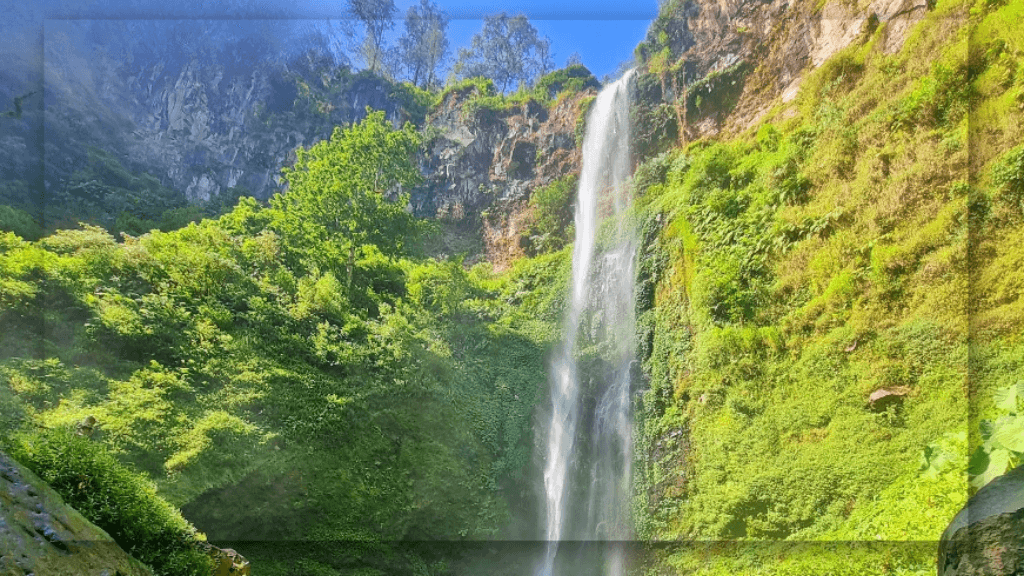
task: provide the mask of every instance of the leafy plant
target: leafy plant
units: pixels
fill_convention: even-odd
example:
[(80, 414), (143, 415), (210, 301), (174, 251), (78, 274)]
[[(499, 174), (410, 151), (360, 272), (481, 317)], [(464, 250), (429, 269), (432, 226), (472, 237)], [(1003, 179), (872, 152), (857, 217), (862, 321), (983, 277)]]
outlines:
[(997, 410), (1003, 414), (994, 420), (981, 420), (980, 427), (982, 444), (972, 454), (969, 469), (971, 476), (971, 485), (976, 488), (980, 488), (995, 478), (1020, 464), (1024, 455), (1024, 380), (1013, 385), (997, 390), (994, 397)]
[(569, 175), (534, 190), (530, 198), (530, 205), (533, 211), (533, 223), (529, 230), (530, 238), (535, 252), (539, 253), (561, 249), (573, 236), (574, 199), (577, 185), (577, 176)]

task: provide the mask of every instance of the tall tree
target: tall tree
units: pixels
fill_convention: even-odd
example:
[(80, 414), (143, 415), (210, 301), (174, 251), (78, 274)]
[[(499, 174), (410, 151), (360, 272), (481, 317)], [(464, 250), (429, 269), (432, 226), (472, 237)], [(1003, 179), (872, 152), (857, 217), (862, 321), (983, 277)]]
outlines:
[(412, 83), (428, 88), (436, 85), (449, 52), (449, 41), (447, 35), (449, 19), (446, 13), (430, 0), (421, 0), (420, 6), (410, 6), (405, 21), (405, 33), (399, 40), (399, 49), (402, 62), (408, 73)]
[(470, 49), (460, 49), (455, 71), (458, 76), (464, 78), (478, 76), (490, 78), (504, 92), (520, 84), (529, 84), (553, 67), (549, 38), (540, 35), (525, 15), (509, 16), (506, 12), (497, 15), (485, 17), (482, 31), (473, 36)]
[(298, 148), (294, 167), (282, 170), (288, 185), (287, 192), (272, 197), (271, 204), (277, 211), (278, 226), (292, 249), (311, 267), (325, 269), (333, 263), (347, 260), (347, 286), (351, 290), (356, 250), (367, 244), (373, 244), (386, 256), (399, 256), (405, 248), (404, 242), (415, 229), (415, 219), (405, 210), (409, 195), (400, 193), (396, 202), (386, 197), (393, 191), (407, 189), (419, 181), (419, 172), (411, 157), (419, 145), (419, 136), (409, 122), (400, 130), (393, 129), (382, 111), (368, 110), (368, 116), (363, 121), (343, 130), (336, 126), (330, 140), (319, 141), (308, 149)]
[(365, 35), (361, 47), (361, 51), (369, 69), (374, 72), (378, 72), (383, 60), (382, 56), (386, 49), (384, 42), (384, 34), (394, 26), (394, 16), (396, 8), (393, 0), (348, 0), (348, 10), (351, 16), (365, 27)]

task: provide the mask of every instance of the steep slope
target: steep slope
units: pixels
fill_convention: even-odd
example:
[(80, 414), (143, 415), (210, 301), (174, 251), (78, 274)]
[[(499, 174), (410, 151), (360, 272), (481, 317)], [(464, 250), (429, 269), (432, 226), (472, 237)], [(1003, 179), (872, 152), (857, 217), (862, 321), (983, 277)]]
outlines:
[[(739, 32), (697, 42), (704, 27), (688, 28), (662, 57), (648, 60), (649, 78), (642, 91), (694, 61), (713, 70), (723, 42), (748, 63), (745, 68), (719, 68), (693, 86), (734, 75), (713, 103), (714, 89), (682, 116), (683, 102), (670, 100), (662, 133), (649, 132), (648, 158), (634, 178), (643, 199), (639, 214), (648, 236), (640, 341), (650, 385), (643, 400), (637, 526), (648, 539), (737, 540), (738, 545), (703, 549), (663, 548), (657, 561), (678, 573), (932, 573), (935, 547), (909, 541), (935, 541), (967, 496), (967, 434), (977, 435), (977, 417), (995, 414), (990, 400), (995, 389), (1015, 382), (1020, 369), (1018, 250), (1009, 240), (1020, 221), (1020, 105), (1024, 76), (1017, 68), (1020, 7), (1014, 3), (951, 1), (870, 17), (880, 6), (846, 7), (866, 25), (856, 30), (845, 18), (829, 23), (829, 7), (795, 6), (779, 15), (768, 34)], [(695, 20), (694, 12), (717, 10), (700, 2), (667, 8), (653, 28)], [(885, 544), (809, 546), (754, 544), (779, 541), (883, 540)], [(678, 118), (689, 118), (684, 142), (702, 135), (718, 135), (678, 147)], [(772, 6), (739, 2), (733, 17)], [(780, 81), (766, 88), (756, 74), (767, 69)], [(779, 67), (788, 61), (798, 65), (785, 76)]]

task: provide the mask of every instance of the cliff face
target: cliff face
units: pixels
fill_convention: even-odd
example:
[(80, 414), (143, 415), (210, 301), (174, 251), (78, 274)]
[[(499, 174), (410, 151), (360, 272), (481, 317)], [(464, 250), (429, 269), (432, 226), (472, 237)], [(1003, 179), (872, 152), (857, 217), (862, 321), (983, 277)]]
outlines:
[(109, 151), (135, 170), (154, 174), (164, 186), (181, 191), (192, 202), (206, 201), (237, 187), (259, 198), (268, 198), (279, 186), (280, 168), (294, 160), (294, 149), (328, 137), (333, 127), (363, 119), (366, 107), (383, 110), (396, 124), (404, 119), (401, 96), (390, 82), (365, 74), (356, 74), (309, 53), (285, 61), (266, 59), (244, 64), (224, 54), (114, 57), (95, 46), (74, 45), (48, 51), (46, 78), (49, 102), (46, 107), (47, 150), (57, 162), (47, 167), (48, 186), (57, 186), (82, 164), (83, 151), (93, 145)]
[[(436, 96), (362, 72), (357, 74), (314, 49), (287, 57), (237, 41), (218, 41), (216, 49), (194, 50), (183, 48), (147, 49), (143, 44), (117, 50), (91, 32), (72, 29), (55, 31), (45, 44), (45, 102), (42, 88), (25, 100), (26, 120), (0, 124), (0, 147), (11, 152), (0, 160), (3, 181), (32, 181), (41, 170), (50, 222), (65, 227), (82, 218), (98, 218), (109, 227), (122, 209), (131, 213), (133, 199), (110, 199), (131, 186), (95, 176), (96, 148), (109, 165), (123, 164), (128, 173), (153, 175), (147, 186), (161, 187), (164, 195), (181, 194), (173, 203), (231, 202), (240, 194), (266, 199), (282, 189), (281, 168), (293, 163), (296, 149), (329, 137), (334, 127), (361, 121), (368, 108), (383, 110), (396, 127), (409, 120), (420, 126), (426, 141), (420, 163), (425, 182), (412, 192), (412, 209), (421, 216), (441, 219), (454, 237), (438, 250), (443, 253), (467, 252), (501, 262), (523, 253), (519, 239), (529, 219), (528, 200), (532, 189), (579, 170), (583, 113), (595, 93), (591, 88), (543, 103), (535, 98), (520, 100), (476, 93), (473, 87), (448, 92), (440, 102), (431, 102)], [(30, 206), (41, 197), (32, 184), (13, 187), (3, 202)], [(32, 157), (44, 155), (34, 143), (41, 132), (46, 161), (33, 168)], [(0, 94), (12, 98), (30, 88)], [(96, 208), (90, 202), (105, 195)], [(124, 172), (119, 180), (132, 180)]]
[(856, 4), (834, 0), (823, 2), (776, 0), (675, 0), (664, 7), (635, 52), (655, 78), (648, 79), (649, 89), (640, 93), (640, 101), (648, 106), (647, 115), (658, 116), (657, 107), (677, 103), (686, 89), (686, 112), (678, 114), (661, 114), (671, 126), (659, 126), (659, 137), (677, 138), (678, 123), (685, 124), (685, 140), (742, 130), (756, 123), (779, 97), (786, 103), (795, 98), (803, 78), (833, 55), (856, 42), (866, 41), (876, 28), (882, 27), (881, 49), (888, 55), (901, 49), (911, 27), (923, 18), (929, 7), (927, 0), (878, 0)]
[(529, 220), (529, 198), (532, 190), (580, 170), (581, 152), (577, 137), (585, 110), (596, 92), (588, 90), (559, 99), (549, 109), (534, 100), (499, 110), (474, 106), (472, 90), (449, 92), (428, 117), (425, 132), (430, 139), (420, 164), (427, 182), (413, 193), (412, 206), (420, 214), (454, 224), (466, 230), (482, 233), (485, 254), (490, 261), (501, 266), (523, 253), (520, 239)]

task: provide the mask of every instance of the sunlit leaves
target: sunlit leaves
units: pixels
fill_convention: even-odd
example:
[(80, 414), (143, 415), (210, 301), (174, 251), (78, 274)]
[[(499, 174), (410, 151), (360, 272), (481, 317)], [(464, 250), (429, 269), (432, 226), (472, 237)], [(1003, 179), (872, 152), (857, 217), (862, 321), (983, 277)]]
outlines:
[(997, 390), (994, 395), (996, 407), (1004, 414), (994, 420), (982, 420), (980, 424), (982, 443), (972, 455), (969, 470), (972, 476), (971, 485), (980, 488), (995, 478), (1021, 462), (1024, 455), (1024, 393), (1024, 382), (1018, 382), (1012, 385)]

